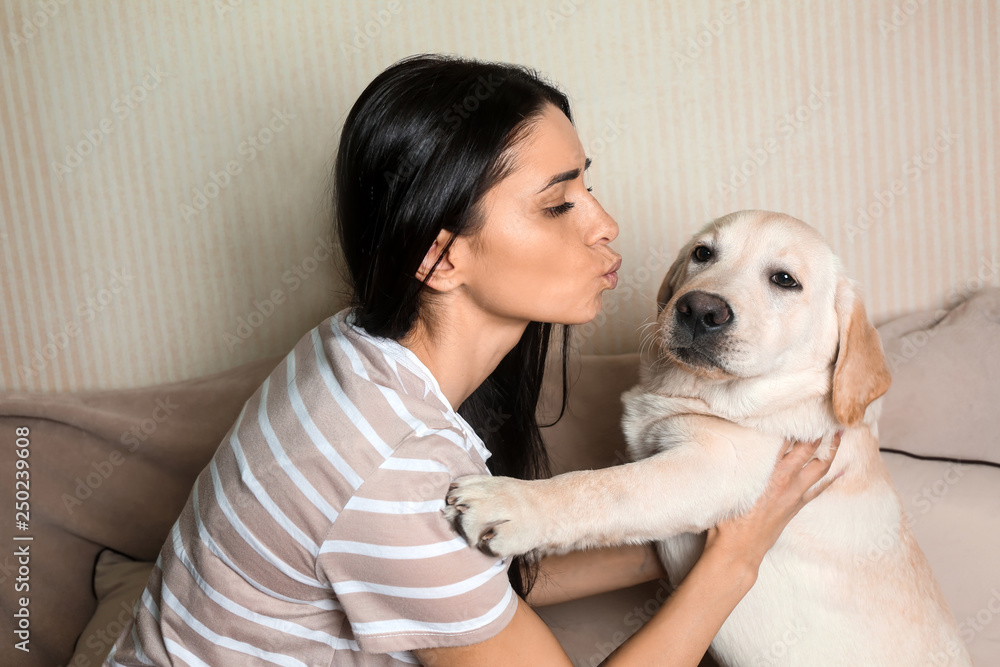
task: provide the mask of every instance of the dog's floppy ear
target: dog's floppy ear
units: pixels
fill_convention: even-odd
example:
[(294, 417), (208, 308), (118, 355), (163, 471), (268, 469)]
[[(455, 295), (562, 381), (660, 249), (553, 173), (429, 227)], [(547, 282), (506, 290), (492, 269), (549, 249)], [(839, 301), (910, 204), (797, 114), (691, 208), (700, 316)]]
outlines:
[(675, 292), (683, 281), (690, 256), (690, 244), (688, 244), (681, 251), (669, 269), (659, 288), (657, 296), (657, 312), (660, 314)]
[(839, 331), (839, 347), (834, 369), (832, 399), (835, 417), (845, 426), (853, 426), (862, 420), (868, 405), (886, 392), (890, 385), (891, 377), (879, 335), (868, 319), (864, 306), (855, 289), (847, 278), (840, 276), (835, 299)]

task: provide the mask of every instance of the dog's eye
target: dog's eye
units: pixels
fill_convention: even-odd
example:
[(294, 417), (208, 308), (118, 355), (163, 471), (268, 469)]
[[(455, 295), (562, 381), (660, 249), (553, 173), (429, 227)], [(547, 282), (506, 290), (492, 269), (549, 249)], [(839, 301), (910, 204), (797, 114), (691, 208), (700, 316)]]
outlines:
[(694, 248), (691, 255), (693, 260), (697, 262), (702, 263), (709, 261), (711, 258), (713, 253), (707, 246), (699, 245)]
[(771, 278), (772, 282), (773, 282), (780, 287), (790, 289), (799, 288), (800, 286), (792, 276), (786, 272), (777, 272)]

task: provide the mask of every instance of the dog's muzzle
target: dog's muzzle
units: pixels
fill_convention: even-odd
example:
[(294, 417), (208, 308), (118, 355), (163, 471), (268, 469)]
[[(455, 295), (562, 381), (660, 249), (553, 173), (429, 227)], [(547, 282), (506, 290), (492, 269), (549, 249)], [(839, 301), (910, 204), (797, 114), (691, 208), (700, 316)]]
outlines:
[(675, 304), (675, 318), (677, 325), (676, 338), (689, 338), (689, 346), (697, 342), (702, 344), (707, 343), (713, 338), (719, 337), (733, 322), (733, 313), (727, 302), (719, 296), (701, 291), (692, 291), (683, 295)]
[(672, 326), (665, 327), (663, 343), (665, 350), (677, 359), (689, 365), (707, 368), (715, 368), (728, 372), (721, 357), (731, 346), (726, 334), (730, 329), (734, 320), (734, 313), (726, 301), (717, 295), (701, 291), (693, 291), (679, 296), (674, 307), (674, 321)]

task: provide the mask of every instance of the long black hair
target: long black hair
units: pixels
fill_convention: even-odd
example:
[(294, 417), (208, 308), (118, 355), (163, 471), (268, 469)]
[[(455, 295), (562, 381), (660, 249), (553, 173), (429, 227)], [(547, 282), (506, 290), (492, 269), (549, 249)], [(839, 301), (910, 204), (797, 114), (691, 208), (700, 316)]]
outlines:
[[(357, 324), (372, 335), (401, 341), (411, 332), (418, 317), (433, 324), (432, 289), (425, 285), (433, 270), (421, 281), (414, 274), (442, 228), (454, 234), (442, 251), (442, 257), (457, 236), (475, 236), (485, 221), (479, 205), (484, 194), (512, 171), (511, 149), (525, 137), (548, 103), (557, 107), (573, 122), (567, 97), (528, 67), (438, 55), (416, 55), (397, 62), (377, 76), (361, 94), (345, 120), (333, 173), (332, 192), (334, 223), (345, 261), (345, 276)], [(456, 410), (483, 440), (491, 455), (487, 463), (492, 474), (527, 479), (546, 478), (552, 473), (535, 416), (550, 344), (560, 332), (562, 395), (558, 421), (565, 411), (567, 399), (566, 364), (570, 345), (569, 326), (531, 321), (520, 339), (489, 376)], [(539, 569), (531, 556), (515, 558), (508, 572), (513, 589), (523, 597), (530, 591)]]

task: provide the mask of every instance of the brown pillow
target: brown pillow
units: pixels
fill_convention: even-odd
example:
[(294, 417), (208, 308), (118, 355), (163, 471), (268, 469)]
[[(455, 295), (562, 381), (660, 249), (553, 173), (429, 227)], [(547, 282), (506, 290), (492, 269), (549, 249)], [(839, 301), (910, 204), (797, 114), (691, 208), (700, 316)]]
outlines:
[[(92, 589), (95, 562), (101, 550), (108, 547), (137, 560), (155, 560), (198, 475), (213, 455), (244, 404), (280, 360), (280, 356), (256, 361), (219, 374), (151, 387), (49, 394), (0, 391), (0, 433), (9, 434), (26, 427), (30, 432), (31, 498), (30, 503), (31, 567), (31, 653), (17, 656), (17, 665), (65, 665), (82, 628), (93, 615), (96, 604)], [(15, 447), (0, 447), (0, 470), (14, 471)], [(13, 511), (0, 513), (0, 535), (16, 534)], [(0, 504), (14, 506), (14, 484), (0, 483)], [(12, 643), (0, 651), (0, 663), (10, 664), (6, 657), (14, 654)], [(9, 620), (13, 611), (1, 597), (0, 609)]]
[(97, 610), (77, 640), (73, 657), (66, 667), (93, 667), (101, 664), (132, 614), (134, 605), (142, 595), (154, 564), (153, 562), (135, 561), (113, 550), (105, 549), (99, 553), (94, 574), (94, 590), (97, 600)]

